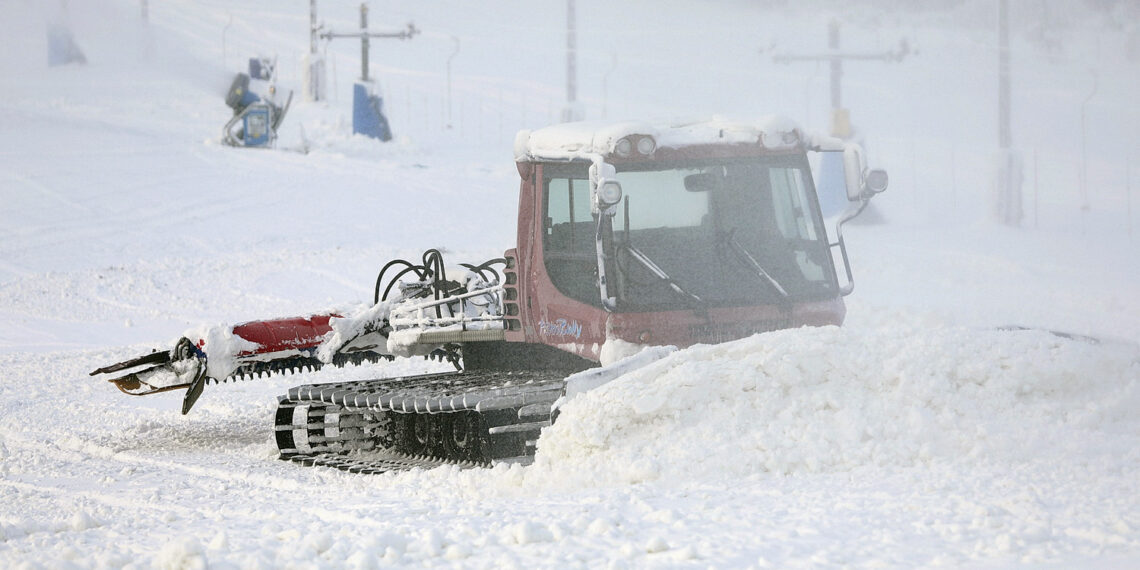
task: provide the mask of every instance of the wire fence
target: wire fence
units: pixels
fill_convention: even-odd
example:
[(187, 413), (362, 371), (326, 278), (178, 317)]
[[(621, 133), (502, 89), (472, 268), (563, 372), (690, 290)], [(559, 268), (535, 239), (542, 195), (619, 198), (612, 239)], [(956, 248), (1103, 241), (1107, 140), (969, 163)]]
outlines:
[[(1035, 148), (1019, 149), (1021, 160), (1021, 228), (1122, 236), (1134, 242), (1140, 221), (1136, 212), (1140, 198), (1133, 169), (1135, 149), (1121, 149), (1119, 156), (1101, 156), (1082, 161), (1080, 153)], [(937, 219), (969, 223), (990, 217), (994, 201), (995, 151), (972, 148), (946, 141), (884, 138), (873, 143), (870, 153), (886, 163), (892, 179), (891, 191), (882, 197), (894, 213), (916, 223), (926, 223)]]

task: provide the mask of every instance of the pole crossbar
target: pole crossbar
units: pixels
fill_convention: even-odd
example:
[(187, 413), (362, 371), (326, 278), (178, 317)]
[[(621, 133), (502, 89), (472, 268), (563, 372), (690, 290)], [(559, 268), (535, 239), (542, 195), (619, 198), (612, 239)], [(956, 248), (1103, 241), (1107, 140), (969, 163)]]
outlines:
[(420, 31), (411, 24), (409, 24), (409, 28), (400, 32), (326, 32), (319, 34), (322, 39), (330, 40), (336, 38), (377, 38), (410, 39)]

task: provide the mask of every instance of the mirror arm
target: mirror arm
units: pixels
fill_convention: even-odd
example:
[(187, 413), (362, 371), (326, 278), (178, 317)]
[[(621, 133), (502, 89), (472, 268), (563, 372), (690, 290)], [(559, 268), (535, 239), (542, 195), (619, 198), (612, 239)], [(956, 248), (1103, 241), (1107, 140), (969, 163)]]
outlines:
[(837, 242), (829, 244), (829, 247), (839, 247), (847, 280), (847, 283), (841, 287), (839, 292), (841, 296), (846, 296), (852, 293), (854, 289), (854, 283), (852, 270), (843, 235), (843, 228), (845, 224), (856, 217), (864, 211), (870, 201), (870, 197), (865, 197), (859, 201), (857, 206), (850, 207), (836, 223), (836, 230)]
[(597, 217), (595, 240), (597, 262), (599, 293), (602, 306), (608, 312), (614, 312), (617, 307), (617, 297), (611, 294), (609, 267), (610, 269), (609, 256), (606, 246), (606, 234), (608, 229), (612, 241), (612, 215), (608, 216), (603, 213)]

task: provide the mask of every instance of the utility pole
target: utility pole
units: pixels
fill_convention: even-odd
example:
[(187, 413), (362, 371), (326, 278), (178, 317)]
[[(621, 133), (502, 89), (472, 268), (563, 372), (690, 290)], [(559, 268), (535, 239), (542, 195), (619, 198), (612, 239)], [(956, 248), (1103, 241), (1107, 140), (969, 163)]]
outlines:
[(309, 33), (309, 52), (304, 56), (303, 69), (304, 99), (309, 102), (321, 101), (326, 99), (326, 74), (324, 58), (318, 52), (318, 40), (321, 27), (318, 23), (317, 16), (317, 0), (309, 0), (310, 8)]
[(998, 18), (999, 36), (999, 144), (1001, 149), (1008, 150), (1012, 145), (1011, 124), (1010, 69), (1009, 25), (1008, 18), (1008, 0), (999, 0), (999, 14)]
[(319, 33), (319, 37), (330, 41), (335, 38), (359, 38), (361, 42), (361, 80), (354, 85), (353, 114), (353, 129), (355, 134), (361, 134), (384, 141), (390, 140), (392, 136), (388, 121), (383, 111), (382, 98), (376, 93), (369, 76), (369, 62), (370, 42), (371, 38), (410, 39), (419, 32), (412, 23), (408, 23), (406, 28), (398, 32), (370, 32), (368, 25), (368, 6), (363, 2), (360, 6), (360, 31), (355, 33), (328, 31)]
[(828, 52), (813, 54), (777, 54), (773, 56), (773, 62), (787, 64), (795, 62), (812, 62), (827, 61), (830, 67), (830, 92), (832, 112), (832, 135), (842, 138), (847, 138), (851, 136), (849, 113), (842, 103), (842, 82), (844, 61), (873, 61), (896, 62), (902, 61), (910, 52), (909, 45), (904, 38), (896, 50), (880, 52), (843, 52), (840, 48), (840, 23), (836, 20), (830, 20), (828, 35)]
[(567, 0), (567, 101), (562, 114), (563, 123), (581, 119), (576, 108), (576, 34), (576, 23), (575, 0)]
[(453, 124), (452, 121), (452, 82), (451, 67), (452, 61), (458, 54), (460, 50), (460, 39), (456, 36), (451, 36), (454, 46), (454, 50), (448, 57), (446, 66), (447, 94), (447, 128), (451, 129)]
[(1011, 113), (1011, 76), (1009, 34), (1009, 13), (1008, 0), (999, 0), (998, 7), (998, 76), (999, 135), (998, 170), (994, 192), (995, 217), (998, 222), (1010, 226), (1018, 227), (1023, 216), (1021, 191), (1023, 171), (1022, 159), (1019, 152), (1012, 148)]
[[(830, 129), (832, 136), (848, 141), (854, 137), (849, 110), (843, 107), (842, 92), (843, 65), (845, 61), (869, 61), (900, 62), (911, 52), (907, 40), (901, 40), (898, 49), (879, 52), (843, 52), (840, 47), (840, 23), (834, 19), (829, 22), (828, 39), (828, 51), (814, 54), (777, 54), (773, 56), (773, 62), (786, 64), (797, 62), (828, 62), (830, 69), (830, 100), (832, 111)], [(830, 217), (845, 211), (850, 204), (847, 196), (843, 162), (840, 153), (822, 153), (816, 190), (825, 217)]]
[(370, 39), (367, 32), (368, 28), (367, 18), (368, 10), (367, 4), (362, 3), (360, 7), (361, 51), (362, 51), (361, 58), (362, 65), (361, 80), (365, 82), (369, 81), (369, 66), (368, 62), (370, 49)]
[(312, 55), (316, 55), (318, 51), (318, 35), (320, 28), (317, 22), (317, 5), (316, 0), (310, 0), (310, 46), (309, 53)]
[[(833, 56), (830, 59), (830, 87), (831, 103), (832, 109), (839, 109), (843, 108), (841, 95), (842, 87), (842, 77), (843, 73), (842, 64), (843, 60), (839, 57)], [(840, 27), (838, 21), (833, 19), (829, 22), (828, 46), (832, 54), (838, 54), (840, 47)]]
[(363, 2), (360, 6), (360, 32), (350, 33), (329, 31), (320, 33), (320, 38), (330, 40), (337, 38), (359, 38), (361, 42), (361, 58), (362, 64), (361, 81), (369, 82), (369, 55), (371, 38), (382, 38), (406, 40), (415, 36), (419, 31), (414, 24), (409, 22), (404, 30), (397, 32), (370, 32), (368, 28), (368, 6)]

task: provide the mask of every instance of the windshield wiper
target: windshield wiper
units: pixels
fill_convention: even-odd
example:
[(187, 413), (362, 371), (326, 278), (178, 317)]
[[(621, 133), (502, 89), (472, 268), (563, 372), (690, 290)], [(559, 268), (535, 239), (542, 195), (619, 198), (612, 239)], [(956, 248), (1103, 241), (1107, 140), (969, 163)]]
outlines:
[(646, 255), (635, 247), (628, 243), (621, 245), (630, 255), (633, 259), (637, 261), (647, 269), (655, 276), (662, 280), (675, 292), (699, 303), (704, 303), (701, 298), (687, 291), (678, 284), (662, 269)]
[(762, 280), (770, 286), (782, 297), (786, 298), (790, 295), (780, 284), (776, 279), (771, 276), (749, 251), (740, 244), (735, 238), (736, 228), (732, 228), (724, 233), (721, 239), (742, 259), (749, 265)]

